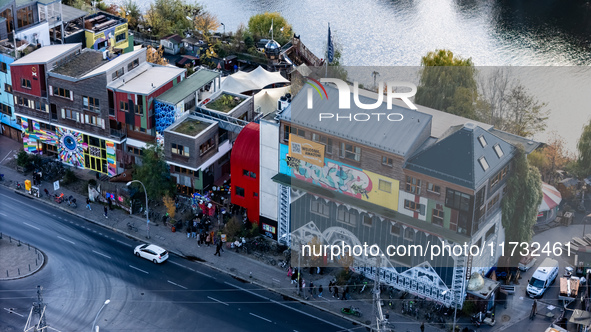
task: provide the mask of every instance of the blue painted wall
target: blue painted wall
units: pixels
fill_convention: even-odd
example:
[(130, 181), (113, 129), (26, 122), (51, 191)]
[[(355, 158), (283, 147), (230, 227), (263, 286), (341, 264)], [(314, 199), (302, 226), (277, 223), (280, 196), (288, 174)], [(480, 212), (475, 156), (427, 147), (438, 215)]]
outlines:
[(5, 114), (0, 115), (0, 119), (1, 123), (6, 124), (14, 128), (21, 130), (21, 126), (16, 124), (16, 117), (14, 114), (14, 103), (13, 94), (6, 91), (5, 84), (12, 86), (11, 74), (10, 69), (10, 64), (15, 61), (13, 58), (4, 54), (0, 54), (0, 61), (6, 63), (7, 67), (7, 73), (0, 71), (0, 103), (2, 103), (9, 106), (11, 110), (11, 116), (3, 115)]

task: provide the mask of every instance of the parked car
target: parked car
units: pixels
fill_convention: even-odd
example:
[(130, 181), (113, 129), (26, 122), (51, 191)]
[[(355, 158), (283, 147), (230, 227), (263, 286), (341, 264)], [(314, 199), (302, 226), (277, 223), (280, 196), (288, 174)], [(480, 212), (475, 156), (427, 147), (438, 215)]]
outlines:
[(168, 252), (162, 248), (158, 246), (151, 244), (143, 244), (138, 246), (134, 249), (134, 253), (136, 256), (144, 258), (153, 262), (156, 264), (164, 262), (168, 257)]

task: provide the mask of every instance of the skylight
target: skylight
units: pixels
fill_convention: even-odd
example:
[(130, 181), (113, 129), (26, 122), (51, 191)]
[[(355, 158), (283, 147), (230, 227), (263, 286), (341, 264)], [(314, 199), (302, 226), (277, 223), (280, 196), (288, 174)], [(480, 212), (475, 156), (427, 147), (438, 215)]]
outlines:
[(483, 148), (486, 146), (487, 146), (487, 142), (483, 135), (482, 135), (478, 137), (478, 139), (480, 143)]
[(478, 159), (480, 164), (484, 171), (486, 171), (489, 167), (489, 165), (485, 158), (486, 157), (481, 157)]
[(499, 144), (495, 144), (493, 148), (499, 158), (501, 158), (504, 154)]

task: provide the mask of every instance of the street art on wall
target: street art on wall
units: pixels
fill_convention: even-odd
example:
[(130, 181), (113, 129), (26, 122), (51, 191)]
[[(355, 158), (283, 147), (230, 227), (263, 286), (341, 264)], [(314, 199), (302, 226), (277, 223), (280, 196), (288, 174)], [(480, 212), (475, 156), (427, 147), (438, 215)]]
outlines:
[(108, 170), (108, 174), (109, 176), (113, 176), (117, 175), (116, 164), (116, 156), (115, 143), (110, 141), (105, 141), (106, 143), (106, 151)]
[(81, 133), (58, 127), (57, 130), (58, 139), (59, 143), (58, 148), (58, 154), (61, 161), (68, 164), (72, 165), (76, 167), (84, 167), (84, 150), (87, 149), (87, 144), (83, 142), (83, 136)]
[(31, 120), (32, 128), (29, 128), (29, 122), (27, 118), (21, 117), (21, 125), (23, 129), (23, 144), (25, 152), (34, 153), (42, 153), (38, 150), (38, 146), (40, 149), (40, 143), (44, 143), (52, 145), (57, 145), (58, 139), (56, 133), (40, 129), (40, 125), (37, 121)]
[(156, 100), (154, 104), (155, 115), (156, 127), (156, 132), (161, 133), (176, 120), (176, 113), (175, 108), (173, 105), (161, 102)]

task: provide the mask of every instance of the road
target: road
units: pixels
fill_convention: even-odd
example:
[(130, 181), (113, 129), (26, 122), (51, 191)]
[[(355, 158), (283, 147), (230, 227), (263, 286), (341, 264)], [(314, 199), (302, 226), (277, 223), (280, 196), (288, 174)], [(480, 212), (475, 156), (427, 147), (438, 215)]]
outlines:
[[(0, 282), (0, 331), (22, 331), (32, 304), (36, 299), (36, 285), (43, 285), (44, 300), (47, 305), (47, 324), (60, 331), (75, 331), (90, 330), (93, 320), (106, 299), (111, 299), (97, 321), (102, 331), (192, 331), (201, 330), (230, 331), (324, 331), (359, 330), (359, 327), (332, 315), (299, 303), (285, 300), (278, 295), (174, 255), (165, 264), (157, 265), (133, 255), (133, 249), (139, 242), (83, 220), (62, 211), (0, 187), (0, 231), (37, 247), (47, 255), (46, 266), (33, 276), (17, 280)], [(7, 311), (12, 307), (14, 314)]]

